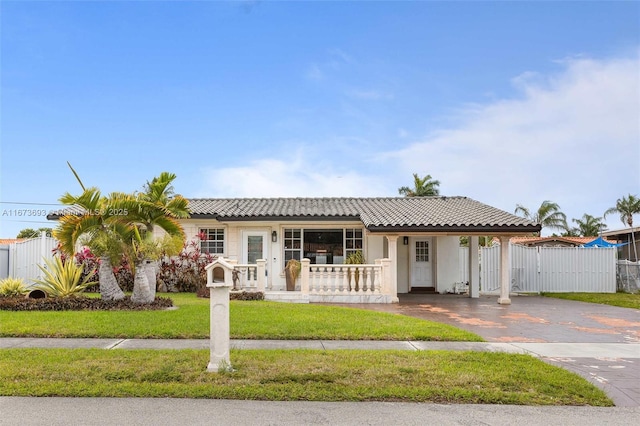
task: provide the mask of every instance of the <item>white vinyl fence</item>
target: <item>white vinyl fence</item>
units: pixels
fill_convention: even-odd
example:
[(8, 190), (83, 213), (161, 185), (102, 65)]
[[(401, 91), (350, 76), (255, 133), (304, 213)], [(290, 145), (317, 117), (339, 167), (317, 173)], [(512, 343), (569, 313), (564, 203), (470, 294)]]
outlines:
[(56, 247), (58, 243), (54, 238), (44, 236), (10, 244), (8, 252), (8, 276), (16, 278), (21, 278), (28, 284), (33, 282), (33, 280), (42, 278), (42, 272), (37, 265), (44, 265), (44, 259), (53, 259), (53, 251)]
[(5, 245), (0, 245), (0, 280), (9, 277), (9, 244)]
[[(616, 248), (550, 247), (527, 247), (519, 245), (510, 245), (511, 278), (511, 292), (581, 292), (616, 293)], [(499, 276), (500, 270), (500, 245), (481, 249), (480, 282), (481, 291), (487, 293), (499, 292), (500, 288)]]
[(469, 264), (468, 260), (469, 252), (469, 247), (459, 247), (459, 268), (460, 273), (458, 281), (462, 283), (469, 283)]

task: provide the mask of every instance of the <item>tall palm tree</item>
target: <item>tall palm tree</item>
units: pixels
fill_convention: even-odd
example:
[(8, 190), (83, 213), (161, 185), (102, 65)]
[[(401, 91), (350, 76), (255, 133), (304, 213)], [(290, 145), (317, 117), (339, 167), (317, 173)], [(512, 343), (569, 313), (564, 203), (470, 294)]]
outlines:
[[(128, 252), (134, 271), (134, 288), (132, 300), (142, 303), (150, 303), (155, 299), (157, 271), (155, 261), (163, 249), (169, 255), (179, 253), (185, 239), (184, 232), (177, 219), (189, 218), (188, 201), (180, 195), (174, 195), (172, 183), (177, 175), (163, 171), (159, 176), (154, 178), (145, 185), (143, 192), (132, 194), (115, 193), (110, 196), (121, 211), (128, 213), (119, 220), (130, 223), (134, 228), (134, 237), (129, 241)], [(163, 230), (169, 237), (159, 241), (153, 241), (153, 234), (156, 226)]]
[(560, 211), (560, 208), (558, 204), (545, 199), (535, 213), (533, 213), (527, 208), (519, 204), (516, 205), (515, 214), (520, 214), (525, 218), (540, 224), (544, 228), (548, 228), (564, 230), (568, 230), (566, 215)]
[(628, 225), (631, 229), (631, 234), (635, 260), (638, 261), (637, 251), (633, 227), (633, 215), (640, 214), (640, 198), (634, 195), (630, 194), (624, 198), (624, 196), (616, 201), (616, 206), (609, 209), (604, 213), (605, 218), (608, 214), (617, 213), (620, 215), (620, 219), (622, 223)]
[(417, 173), (413, 173), (414, 183), (414, 187), (410, 188), (405, 186), (398, 188), (399, 194), (409, 197), (435, 196), (439, 195), (439, 189), (440, 181), (436, 180), (433, 180), (432, 176), (428, 174), (423, 178), (420, 178)]
[(603, 231), (607, 228), (603, 221), (603, 217), (595, 217), (588, 214), (584, 214), (581, 219), (572, 219), (572, 221), (578, 225), (578, 231), (580, 236), (597, 236)]
[(71, 256), (75, 255), (75, 248), (79, 241), (83, 241), (100, 257), (99, 278), (99, 285), (101, 297), (106, 300), (122, 300), (125, 296), (117, 282), (113, 272), (112, 263), (122, 252), (122, 245), (130, 236), (130, 229), (125, 225), (114, 220), (113, 209), (108, 199), (102, 196), (98, 188), (86, 188), (81, 195), (77, 196), (66, 193), (60, 198), (60, 202), (65, 205), (72, 206), (72, 210), (60, 217), (58, 227), (53, 231), (53, 235), (60, 243), (60, 247), (63, 252)]

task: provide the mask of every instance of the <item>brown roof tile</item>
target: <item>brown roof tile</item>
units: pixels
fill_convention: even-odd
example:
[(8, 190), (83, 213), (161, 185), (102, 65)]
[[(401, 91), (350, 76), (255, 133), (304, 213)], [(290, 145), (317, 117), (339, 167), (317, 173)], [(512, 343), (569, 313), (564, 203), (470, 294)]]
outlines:
[(367, 229), (374, 231), (411, 230), (418, 231), (465, 231), (482, 230), (526, 232), (537, 232), (540, 226), (528, 220), (466, 197), (439, 197), (344, 198), (263, 198), (229, 199), (189, 199), (189, 205), (193, 218), (214, 218), (222, 221), (245, 220), (293, 220), (319, 218), (352, 218), (361, 220)]

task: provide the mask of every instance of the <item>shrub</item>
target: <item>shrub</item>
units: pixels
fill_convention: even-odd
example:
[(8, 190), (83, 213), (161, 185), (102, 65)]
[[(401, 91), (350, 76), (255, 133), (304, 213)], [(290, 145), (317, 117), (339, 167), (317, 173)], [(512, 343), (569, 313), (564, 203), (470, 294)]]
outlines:
[(159, 268), (158, 279), (158, 283), (163, 291), (180, 292), (195, 292), (199, 294), (204, 290), (208, 293), (206, 286), (206, 272), (205, 267), (216, 259), (216, 256), (206, 253), (201, 253), (199, 241), (191, 241), (184, 245), (180, 253), (176, 256), (162, 256)]
[(69, 297), (60, 297), (41, 299), (13, 298), (0, 298), (0, 310), (17, 311), (55, 311), (78, 310), (89, 310), (93, 311), (104, 310), (156, 310), (165, 309), (173, 306), (172, 298), (158, 297), (150, 304), (135, 304), (128, 296), (121, 300), (115, 301), (108, 301), (98, 298), (91, 298), (83, 296), (71, 296)]
[(26, 285), (22, 279), (18, 278), (13, 278), (9, 277), (2, 280), (0, 280), (0, 296), (10, 297), (21, 296), (26, 295), (29, 291)]
[(58, 297), (66, 297), (83, 292), (89, 286), (95, 284), (95, 281), (89, 281), (93, 275), (83, 277), (83, 267), (77, 264), (74, 259), (68, 259), (64, 261), (57, 256), (52, 260), (45, 259), (46, 268), (38, 264), (39, 269), (43, 272), (44, 276), (43, 280), (33, 280), (37, 283), (37, 288), (44, 290), (49, 296)]
[[(230, 300), (253, 301), (264, 300), (264, 292), (243, 291), (230, 291)], [(197, 292), (197, 297), (210, 298), (210, 293), (209, 288), (205, 287)]]

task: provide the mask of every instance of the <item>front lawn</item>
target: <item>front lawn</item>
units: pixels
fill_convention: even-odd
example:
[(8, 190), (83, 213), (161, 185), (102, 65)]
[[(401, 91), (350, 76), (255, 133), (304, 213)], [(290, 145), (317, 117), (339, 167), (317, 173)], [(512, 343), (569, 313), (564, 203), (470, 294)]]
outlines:
[(629, 308), (640, 309), (640, 293), (633, 294), (627, 293), (542, 293), (543, 296), (571, 300), (594, 303), (604, 304), (614, 306)]
[(612, 402), (603, 392), (579, 376), (526, 355), (495, 353), (432, 351), (373, 351), (351, 350), (320, 351), (308, 350), (233, 350), (230, 355), (234, 372), (214, 374), (206, 372), (209, 351), (182, 350), (8, 349), (2, 352), (2, 367), (0, 371), (0, 395), (10, 396), (121, 397), (166, 397), (262, 400), (347, 401), (399, 401), (422, 402), (547, 405), (583, 405), (612, 406)]
[[(481, 336), (444, 324), (393, 314), (343, 307), (256, 301), (232, 301), (230, 308), (231, 337), (237, 339), (292, 339), (369, 340), (481, 341)], [(170, 294), (178, 309), (158, 311), (34, 311), (25, 312), (0, 311), (0, 337), (81, 337), (116, 338), (209, 338), (209, 300), (198, 298), (191, 293)]]

